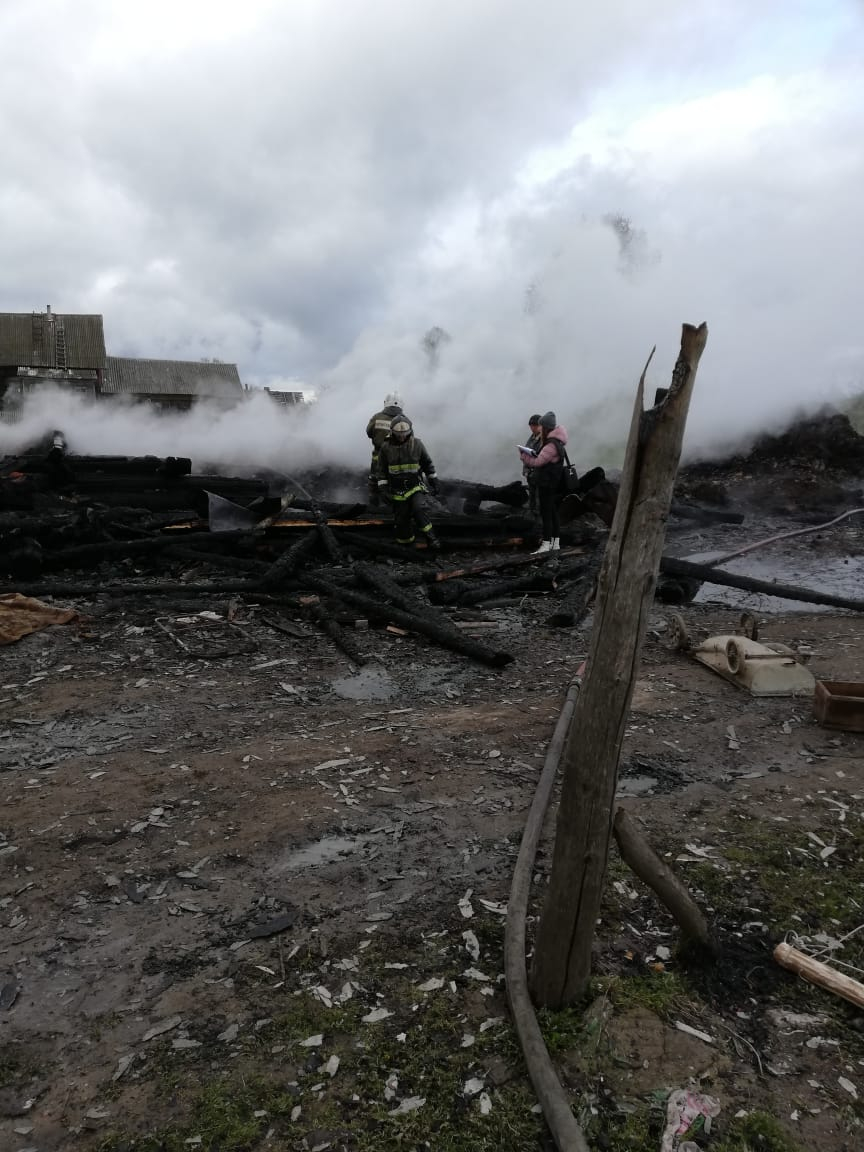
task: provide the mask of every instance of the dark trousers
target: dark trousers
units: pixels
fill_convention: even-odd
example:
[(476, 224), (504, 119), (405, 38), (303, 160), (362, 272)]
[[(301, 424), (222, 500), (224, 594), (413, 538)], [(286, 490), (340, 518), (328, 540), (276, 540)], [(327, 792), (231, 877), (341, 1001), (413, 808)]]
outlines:
[(536, 480), (530, 473), (526, 478), (529, 497), (529, 510), (532, 515), (536, 515), (538, 508), (538, 499), (537, 494), (538, 490)]
[(542, 536), (544, 540), (560, 537), (560, 527), (555, 490), (551, 487), (539, 485), (537, 489), (542, 523)]
[(393, 511), (397, 543), (410, 543), (414, 541), (414, 521), (422, 533), (429, 534), (433, 531), (429, 515), (424, 491), (417, 491), (405, 500), (393, 499)]

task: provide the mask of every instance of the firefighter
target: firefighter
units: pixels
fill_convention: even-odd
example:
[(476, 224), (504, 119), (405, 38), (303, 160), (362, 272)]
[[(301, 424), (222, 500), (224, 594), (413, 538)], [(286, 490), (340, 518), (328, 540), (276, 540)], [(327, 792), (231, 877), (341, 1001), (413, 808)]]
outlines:
[(414, 522), (431, 548), (438, 551), (440, 546), (430, 521), (425, 497), (427, 490), (435, 497), (438, 493), (438, 484), (434, 465), (422, 441), (414, 437), (412, 422), (403, 414), (395, 417), (391, 422), (389, 435), (379, 449), (377, 467), (377, 485), (380, 493), (387, 496), (392, 503), (397, 543), (410, 545), (415, 541)]
[(385, 397), (383, 409), (371, 417), (367, 424), (366, 435), (372, 442), (372, 455), (369, 479), (369, 502), (371, 506), (377, 507), (379, 503), (378, 474), (378, 454), (381, 446), (390, 434), (391, 423), (395, 417), (402, 414), (401, 399), (397, 393), (390, 393)]

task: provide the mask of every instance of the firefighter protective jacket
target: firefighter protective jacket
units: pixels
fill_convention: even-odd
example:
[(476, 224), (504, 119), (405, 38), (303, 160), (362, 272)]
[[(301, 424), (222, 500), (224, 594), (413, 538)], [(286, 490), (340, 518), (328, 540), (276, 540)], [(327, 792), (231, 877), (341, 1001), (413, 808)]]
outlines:
[(388, 438), (382, 444), (378, 452), (377, 473), (379, 481), (386, 481), (389, 492), (394, 500), (406, 500), (415, 493), (423, 490), (422, 479), (423, 474), (430, 478), (435, 476), (435, 467), (422, 441), (412, 435), (404, 443), (398, 444)]

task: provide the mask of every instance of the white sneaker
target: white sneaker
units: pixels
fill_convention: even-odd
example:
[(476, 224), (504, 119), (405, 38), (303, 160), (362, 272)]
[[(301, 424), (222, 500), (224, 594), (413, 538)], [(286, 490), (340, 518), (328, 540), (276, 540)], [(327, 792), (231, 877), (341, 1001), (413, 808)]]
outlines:
[(540, 555), (545, 554), (551, 551), (553, 546), (552, 541), (543, 539), (539, 548), (531, 555)]
[(550, 551), (555, 551), (560, 550), (560, 538), (554, 538), (551, 540)]

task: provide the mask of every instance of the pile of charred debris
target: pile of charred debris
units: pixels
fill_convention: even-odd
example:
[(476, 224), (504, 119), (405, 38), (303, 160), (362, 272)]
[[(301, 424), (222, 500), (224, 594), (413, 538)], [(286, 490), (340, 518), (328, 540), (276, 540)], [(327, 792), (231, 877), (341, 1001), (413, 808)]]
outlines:
[[(539, 523), (528, 511), (528, 491), (520, 481), (500, 486), (442, 478), (432, 517), (444, 554), (436, 557), (420, 542), (408, 548), (394, 544), (389, 508), (371, 509), (365, 501), (366, 474), (328, 466), (291, 477), (263, 471), (247, 478), (193, 473), (190, 459), (70, 454), (61, 432), (29, 451), (0, 461), (0, 578), (2, 589), (41, 597), (252, 597), (267, 610), (269, 624), (290, 634), (298, 617), (315, 623), (354, 663), (364, 663), (352, 632), (369, 626), (419, 634), (444, 647), (498, 668), (514, 657), (483, 642), (481, 609), (510, 606), (543, 593), (545, 625), (573, 627), (586, 613), (617, 496), (616, 481), (597, 467), (584, 475), (578, 492), (562, 499), (561, 552), (535, 558), (530, 554), (540, 540)], [(725, 477), (751, 473), (805, 456), (812, 471), (817, 452), (830, 462), (841, 444), (846, 475), (864, 472), (864, 442), (843, 417), (825, 416), (757, 445), (751, 455), (682, 472), (672, 518), (690, 524), (743, 523), (746, 514), (731, 505)], [(678, 570), (671, 560), (657, 592), (666, 601), (688, 600), (699, 587), (698, 574)]]

